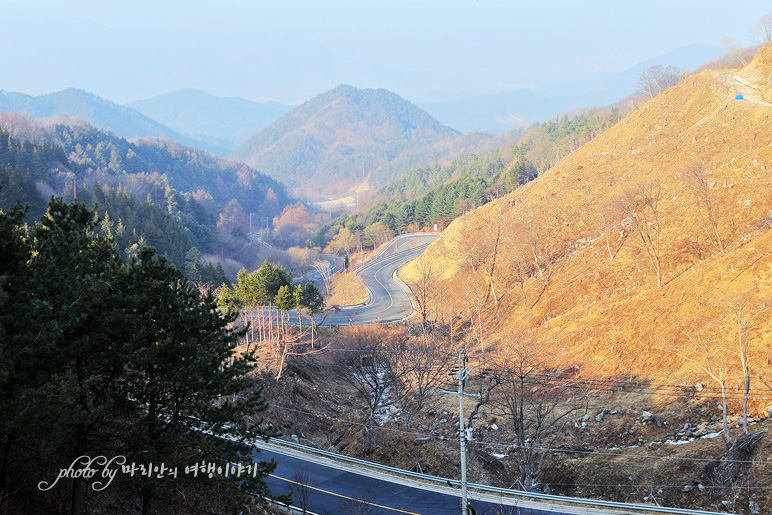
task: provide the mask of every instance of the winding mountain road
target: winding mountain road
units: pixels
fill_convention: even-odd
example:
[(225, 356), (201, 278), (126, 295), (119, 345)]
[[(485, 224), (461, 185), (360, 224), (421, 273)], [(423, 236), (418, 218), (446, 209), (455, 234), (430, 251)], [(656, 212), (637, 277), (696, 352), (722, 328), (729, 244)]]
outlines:
[(371, 260), (358, 268), (357, 275), (367, 291), (369, 298), (368, 303), (341, 307), (332, 311), (325, 317), (321, 315), (316, 317), (316, 322), (325, 325), (351, 325), (400, 321), (413, 313), (413, 309), (408, 287), (395, 275), (398, 269), (421, 254), (431, 242), (439, 238), (439, 233), (416, 233), (398, 237), (392, 240), (388, 246)]

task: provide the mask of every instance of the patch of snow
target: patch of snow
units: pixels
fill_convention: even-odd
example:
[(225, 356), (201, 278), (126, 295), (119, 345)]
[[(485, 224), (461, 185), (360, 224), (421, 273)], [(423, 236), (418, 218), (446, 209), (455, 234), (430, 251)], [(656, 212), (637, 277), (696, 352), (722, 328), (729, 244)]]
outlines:
[(509, 456), (508, 454), (501, 454), (494, 453), (490, 454), (495, 458), (497, 459), (501, 459), (505, 458)]
[(679, 441), (673, 440), (669, 440), (665, 441), (665, 444), (672, 445), (680, 445), (688, 443), (689, 443), (695, 440), (694, 439), (693, 437), (687, 440), (677, 440)]

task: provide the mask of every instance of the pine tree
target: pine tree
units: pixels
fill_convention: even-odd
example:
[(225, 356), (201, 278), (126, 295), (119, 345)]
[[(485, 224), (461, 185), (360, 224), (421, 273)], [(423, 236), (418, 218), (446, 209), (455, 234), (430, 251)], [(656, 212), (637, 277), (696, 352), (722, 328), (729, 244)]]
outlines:
[[(202, 294), (151, 248), (141, 247), (130, 265), (123, 264), (111, 239), (102, 236), (97, 215), (82, 204), (53, 199), (45, 216), (29, 230), (23, 223), (25, 208), (16, 207), (6, 214), (0, 211), (0, 471), (0, 500), (4, 503), (17, 494), (19, 485), (8, 485), (15, 451), (20, 444), (65, 466), (79, 456), (97, 456), (109, 451), (139, 463), (239, 462), (254, 463), (250, 438), (270, 436), (255, 417), (266, 407), (260, 388), (249, 375), (255, 367), (252, 354), (234, 354), (234, 348), (244, 329), (233, 329), (238, 312), (219, 308), (212, 294)], [(207, 481), (195, 486), (198, 491), (225, 492), (233, 504), (220, 509), (231, 512), (251, 494), (269, 495), (262, 478), (275, 467), (273, 463), (259, 462), (256, 477)], [(55, 492), (37, 494), (70, 503), (70, 514), (82, 513), (92, 492), (81, 478), (60, 481)], [(156, 478), (151, 482), (138, 479), (145, 514), (152, 511), (151, 500), (155, 494), (173, 495), (176, 490)]]
[[(24, 227), (26, 209), (18, 205), (6, 213), (0, 211), (0, 454), (0, 509), (6, 513), (11, 492), (9, 484), (10, 456), (17, 443), (34, 434), (26, 420), (25, 401), (29, 391), (39, 387), (39, 381), (35, 380), (34, 361), (28, 359), (34, 352), (31, 343), (35, 338), (35, 328), (28, 322), (35, 319), (36, 311), (28, 292), (31, 277), (27, 265), (32, 252)], [(0, 146), (2, 143), (2, 135), (0, 131)]]
[[(96, 213), (79, 203), (67, 204), (61, 199), (53, 199), (45, 216), (32, 228), (33, 258), (30, 262), (32, 278), (30, 291), (41, 305), (36, 324), (43, 337), (36, 352), (39, 363), (38, 372), (50, 378), (29, 396), (40, 424), (57, 436), (52, 443), (68, 450), (71, 459), (104, 447), (101, 428), (109, 427), (114, 419), (111, 410), (116, 401), (115, 381), (123, 371), (118, 348), (125, 337), (126, 320), (120, 307), (122, 293), (119, 286), (124, 272), (123, 264), (113, 249), (112, 241), (98, 234)], [(84, 480), (75, 478), (72, 482), (72, 514), (80, 513), (84, 506)]]
[[(234, 348), (246, 329), (229, 329), (238, 312), (230, 311), (223, 315), (211, 294), (203, 295), (151, 248), (144, 248), (130, 268), (128, 278), (132, 336), (124, 346), (127, 364), (121, 385), (124, 397), (134, 400), (134, 417), (137, 421), (127, 439), (129, 455), (137, 462), (157, 464), (172, 456), (186, 463), (199, 461), (239, 462), (251, 459), (252, 447), (247, 443), (251, 437), (268, 435), (260, 424), (248, 422), (247, 414), (252, 418), (266, 407), (260, 391), (247, 376), (255, 367), (252, 354), (235, 355)], [(158, 480), (140, 480), (143, 500), (143, 514), (151, 513), (151, 499), (163, 487)], [(274, 464), (262, 463), (259, 477), (241, 486), (257, 493), (268, 493), (261, 477), (274, 469)], [(231, 483), (234, 494), (240, 491), (236, 484)], [(222, 438), (227, 433), (231, 438)]]

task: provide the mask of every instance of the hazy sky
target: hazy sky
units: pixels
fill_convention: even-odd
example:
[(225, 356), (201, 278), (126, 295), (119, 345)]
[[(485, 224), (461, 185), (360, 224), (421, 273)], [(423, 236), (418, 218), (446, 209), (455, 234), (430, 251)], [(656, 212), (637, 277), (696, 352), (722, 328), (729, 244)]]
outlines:
[(288, 103), (301, 101), (344, 82), (360, 87), (385, 87), (415, 101), (466, 97), (617, 73), (640, 62), (694, 43), (717, 45), (722, 36), (731, 35), (738, 43), (749, 44), (748, 31), (763, 14), (772, 10), (769, 0), (748, 0), (734, 8), (728, 1), (696, 0), (643, 1), (639, 2), (555, 0), (507, 1), (473, 0), (298, 1), (176, 0), (0, 0), (0, 22), (6, 43), (0, 55), (0, 89), (39, 94), (76, 86), (121, 103), (189, 87), (200, 88), (213, 94), (254, 99), (269, 98)]

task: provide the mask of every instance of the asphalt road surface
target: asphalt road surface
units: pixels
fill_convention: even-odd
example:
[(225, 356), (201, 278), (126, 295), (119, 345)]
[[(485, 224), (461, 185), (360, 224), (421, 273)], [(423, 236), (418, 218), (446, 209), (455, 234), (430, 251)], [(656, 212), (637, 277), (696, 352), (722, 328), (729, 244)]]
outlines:
[(394, 275), (398, 269), (422, 253), (429, 244), (439, 237), (438, 233), (425, 233), (397, 238), (382, 255), (360, 267), (357, 274), (369, 294), (369, 302), (364, 305), (345, 306), (331, 312), (322, 320), (322, 315), (316, 318), (317, 323), (324, 325), (350, 325), (389, 322), (399, 321), (413, 313), (413, 309), (407, 287)]
[[(460, 492), (457, 487), (446, 485), (439, 481), (422, 480), (335, 459), (305, 450), (271, 442), (259, 442), (255, 445), (261, 450), (252, 457), (258, 460), (275, 460), (278, 468), (265, 480), (274, 495), (291, 493), (293, 507), (306, 509), (309, 515), (371, 515), (394, 514), (417, 515), (456, 515), (460, 513)], [(469, 515), (661, 515), (667, 512), (710, 514), (723, 515), (718, 512), (675, 510), (654, 506), (626, 505), (622, 503), (615, 507), (591, 506), (578, 499), (579, 503), (566, 503), (571, 498), (563, 498), (556, 502), (544, 499), (527, 498), (488, 491), (484, 492), (471, 488), (468, 495)]]
[[(415, 481), (394, 477), (389, 480), (309, 461), (271, 450), (262, 449), (255, 457), (260, 460), (274, 459), (278, 464), (277, 469), (266, 480), (273, 494), (278, 495), (292, 492), (294, 506), (300, 508), (305, 506), (308, 511), (319, 515), (334, 514), (366, 514), (371, 515), (392, 514), (421, 515), (447, 515), (460, 513), (460, 490), (447, 487), (434, 487), (430, 490), (411, 485)], [(507, 506), (475, 499), (474, 494), (470, 492), (469, 503), (478, 515), (560, 515), (559, 511)]]

